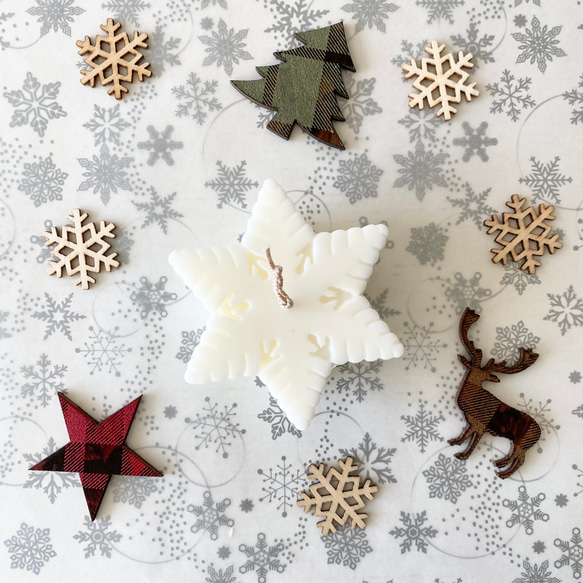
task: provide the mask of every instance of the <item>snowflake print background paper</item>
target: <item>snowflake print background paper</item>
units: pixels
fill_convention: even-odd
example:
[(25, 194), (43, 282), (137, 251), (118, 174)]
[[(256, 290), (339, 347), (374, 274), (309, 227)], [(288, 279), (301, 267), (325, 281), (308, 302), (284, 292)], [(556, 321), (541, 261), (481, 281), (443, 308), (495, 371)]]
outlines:
[[(583, 456), (578, 445), (583, 431), (583, 69), (583, 3), (572, 0), (0, 0), (0, 316), (0, 581), (23, 582), (101, 583), (127, 572), (132, 582), (275, 583), (334, 580), (343, 583), (570, 583), (583, 580)], [(185, 384), (183, 373), (209, 318), (166, 261), (171, 250), (238, 243), (260, 188), (268, 177), (285, 186), (296, 208), (316, 233), (386, 223), (390, 234), (364, 294), (406, 348), (402, 359), (344, 364), (332, 370), (310, 428), (299, 432), (258, 377), (198, 386)], [(333, 150), (297, 132), (289, 142), (274, 143), (264, 129), (273, 113), (250, 105), (230, 86), (230, 79), (250, 79), (272, 51), (298, 46), (292, 34), (342, 20), (357, 72), (343, 75), (351, 99), (342, 101), (344, 151)], [(485, 439), (468, 462), (456, 460), (447, 442), (463, 422), (453, 399), (463, 372), (457, 360), (459, 315), (468, 304), (494, 324), (475, 329), (476, 342), (488, 358), (513, 360), (520, 345), (537, 347), (538, 365), (493, 387), (497, 398), (535, 418), (542, 430), (541, 440), (512, 482), (495, 479), (490, 461), (508, 451), (506, 440)], [(98, 420), (144, 393), (130, 436), (138, 453), (166, 474), (162, 480), (113, 478), (96, 522), (90, 522), (77, 475), (26, 470), (67, 441), (56, 393), (65, 393)], [(349, 455), (358, 460), (360, 476), (379, 485), (364, 530), (339, 529), (323, 539), (314, 519), (295, 505), (310, 463), (330, 463)], [(44, 232), (60, 226), (75, 207), (117, 226), (110, 251), (121, 264), (84, 292), (71, 279), (48, 277)], [(152, 77), (133, 86), (119, 103), (102, 88), (91, 91), (79, 82), (82, 60), (74, 41), (97, 34), (108, 17), (149, 36), (142, 61), (151, 63)], [(513, 261), (504, 266), (491, 263), (493, 241), (482, 221), (504, 211), (512, 193), (555, 208), (552, 227), (564, 246), (531, 275)], [(471, 79), (481, 93), (445, 123), (430, 109), (409, 109), (402, 64), (422, 58), (432, 38), (454, 53), (473, 53)]]

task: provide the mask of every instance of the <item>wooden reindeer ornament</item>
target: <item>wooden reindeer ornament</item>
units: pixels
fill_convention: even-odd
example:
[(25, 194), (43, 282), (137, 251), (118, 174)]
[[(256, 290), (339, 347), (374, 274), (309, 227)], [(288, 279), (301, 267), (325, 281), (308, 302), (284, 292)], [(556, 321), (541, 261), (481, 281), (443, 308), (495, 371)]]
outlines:
[(481, 386), (485, 381), (500, 382), (499, 378), (493, 373), (513, 374), (523, 371), (534, 363), (539, 356), (529, 348), (521, 347), (518, 360), (514, 365), (508, 366), (505, 360), (497, 364), (492, 358), (482, 367), (482, 351), (476, 348), (473, 342), (468, 339), (468, 330), (480, 318), (472, 309), (466, 308), (460, 320), (460, 339), (470, 355), (469, 359), (462, 355), (458, 355), (459, 360), (467, 370), (460, 384), (456, 397), (457, 403), (465, 417), (466, 425), (458, 437), (448, 440), (449, 445), (460, 445), (469, 439), (466, 449), (455, 454), (456, 458), (463, 460), (468, 459), (482, 436), (486, 431), (493, 435), (508, 438), (511, 442), (510, 452), (502, 458), (494, 460), (493, 464), (501, 470), (496, 473), (502, 479), (508, 478), (524, 463), (526, 451), (538, 441), (541, 435), (540, 427), (534, 419), (527, 414), (505, 404)]

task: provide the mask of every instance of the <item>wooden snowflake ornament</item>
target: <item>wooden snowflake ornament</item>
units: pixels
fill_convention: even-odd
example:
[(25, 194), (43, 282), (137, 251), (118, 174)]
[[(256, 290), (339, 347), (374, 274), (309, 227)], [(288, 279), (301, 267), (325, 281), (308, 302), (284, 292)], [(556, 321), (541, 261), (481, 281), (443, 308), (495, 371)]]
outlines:
[(108, 94), (114, 94), (119, 101), (128, 90), (123, 83), (133, 83), (134, 72), (140, 82), (146, 77), (150, 77), (153, 73), (148, 69), (150, 62), (139, 63), (144, 55), (137, 49), (149, 47), (146, 41), (149, 35), (134, 31), (133, 38), (130, 42), (127, 32), (118, 32), (122, 25), (109, 18), (106, 25), (99, 26), (108, 36), (97, 35), (93, 45), (89, 36), (85, 36), (84, 41), (77, 40), (76, 44), (80, 49), (78, 54), (82, 56), (89, 54), (85, 61), (89, 68), (81, 70), (82, 78), (80, 82), (84, 85), (88, 84), (94, 88), (98, 78), (102, 86), (113, 84), (108, 90)]
[(494, 256), (491, 260), (495, 263), (501, 262), (506, 266), (509, 256), (513, 262), (522, 262), (521, 269), (532, 275), (541, 264), (536, 258), (542, 256), (547, 249), (551, 254), (563, 247), (562, 242), (558, 241), (559, 235), (556, 233), (549, 237), (552, 228), (547, 222), (555, 219), (553, 205), (546, 206), (541, 203), (538, 208), (538, 214), (534, 207), (522, 208), (527, 199), (515, 194), (505, 204), (515, 212), (506, 212), (502, 214), (502, 220), (496, 215), (492, 215), (492, 220), (484, 220), (484, 225), (489, 228), (487, 234), (498, 233), (494, 241), (502, 247), (490, 249)]
[(350, 519), (350, 527), (353, 529), (357, 527), (364, 529), (366, 525), (364, 521), (369, 514), (357, 512), (366, 505), (365, 498), (371, 500), (378, 489), (368, 478), (361, 487), (358, 467), (350, 456), (345, 459), (337, 461), (342, 471), (332, 467), (324, 474), (324, 464), (310, 465), (308, 479), (317, 481), (309, 487), (309, 492), (301, 492), (301, 499), (297, 501), (297, 505), (304, 508), (304, 512), (308, 512), (314, 507), (316, 516), (325, 517), (325, 520), (318, 522), (317, 526), (321, 528), (323, 536), (327, 536), (329, 532), (335, 533), (338, 526), (344, 526)]
[(102, 221), (98, 229), (95, 223), (85, 223), (89, 215), (75, 208), (72, 215), (66, 217), (74, 226), (63, 226), (59, 234), (59, 227), (52, 227), (51, 232), (43, 232), (46, 241), (45, 246), (55, 246), (51, 253), (57, 259), (48, 261), (49, 275), (55, 275), (60, 279), (66, 272), (66, 276), (79, 276), (74, 285), (81, 285), (82, 289), (87, 290), (97, 280), (89, 274), (100, 272), (102, 265), (108, 272), (121, 264), (115, 259), (117, 253), (106, 254), (111, 246), (105, 239), (114, 239), (115, 224)]
[(406, 80), (417, 75), (412, 87), (419, 92), (408, 94), (410, 108), (418, 107), (422, 111), (425, 100), (430, 108), (441, 106), (436, 115), (441, 116), (446, 120), (450, 120), (452, 115), (458, 111), (451, 104), (460, 104), (462, 93), (469, 102), (472, 97), (476, 97), (480, 94), (475, 87), (476, 83), (466, 84), (470, 74), (465, 70), (473, 67), (471, 61), (473, 54), (459, 51), (457, 63), (451, 53), (442, 55), (446, 45), (440, 45), (434, 39), (425, 50), (432, 58), (421, 58), (421, 68), (417, 64), (415, 59), (411, 59), (411, 63), (402, 65)]

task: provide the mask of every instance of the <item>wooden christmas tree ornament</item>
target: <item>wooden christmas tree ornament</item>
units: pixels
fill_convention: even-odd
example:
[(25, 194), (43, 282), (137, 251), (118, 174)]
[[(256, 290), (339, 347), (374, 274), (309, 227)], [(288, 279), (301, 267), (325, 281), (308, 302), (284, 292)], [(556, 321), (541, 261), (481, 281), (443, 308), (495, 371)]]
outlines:
[(378, 489), (368, 478), (361, 487), (357, 464), (353, 464), (353, 458), (349, 457), (343, 460), (338, 460), (341, 472), (332, 467), (324, 474), (324, 463), (309, 465), (308, 479), (318, 480), (309, 487), (309, 492), (301, 492), (301, 499), (297, 501), (297, 505), (304, 508), (304, 512), (308, 512), (315, 506), (315, 516), (325, 517), (325, 520), (318, 522), (317, 526), (321, 528), (324, 537), (330, 532), (336, 533), (337, 526), (344, 526), (350, 519), (350, 526), (353, 530), (357, 526), (362, 529), (366, 527), (365, 520), (369, 514), (357, 512), (367, 504), (364, 498), (371, 500)]
[(550, 237), (551, 228), (547, 221), (555, 220), (553, 204), (546, 206), (541, 203), (538, 208), (538, 214), (534, 207), (522, 208), (527, 199), (514, 194), (511, 199), (505, 204), (515, 212), (504, 212), (501, 219), (496, 215), (492, 215), (492, 220), (484, 220), (484, 225), (489, 228), (487, 234), (498, 233), (494, 241), (502, 247), (490, 249), (494, 256), (491, 260), (495, 263), (501, 262), (506, 266), (509, 256), (513, 262), (522, 262), (521, 269), (533, 275), (541, 263), (535, 258), (542, 256), (547, 249), (551, 254), (563, 247), (562, 242), (558, 241), (559, 235), (556, 233)]
[(460, 339), (470, 355), (469, 359), (462, 355), (457, 356), (467, 371), (462, 379), (457, 393), (456, 400), (466, 420), (466, 425), (458, 437), (448, 440), (449, 445), (460, 445), (469, 439), (466, 449), (455, 454), (456, 459), (467, 460), (486, 431), (495, 436), (504, 437), (512, 441), (509, 453), (502, 458), (493, 460), (493, 464), (501, 470), (496, 473), (502, 479), (508, 478), (521, 467), (525, 459), (525, 452), (537, 443), (541, 435), (540, 427), (534, 419), (527, 414), (505, 404), (481, 386), (485, 382), (501, 382), (494, 373), (515, 374), (529, 368), (539, 356), (529, 348), (520, 348), (519, 358), (515, 364), (507, 365), (505, 360), (497, 364), (492, 358), (482, 367), (482, 351), (476, 348), (473, 342), (468, 339), (469, 328), (480, 318), (473, 310), (466, 308), (460, 320)]
[(249, 99), (258, 105), (278, 112), (267, 125), (268, 129), (285, 139), (289, 139), (295, 122), (306, 132), (318, 140), (336, 148), (345, 149), (333, 125), (333, 120), (345, 121), (338, 104), (336, 94), (348, 100), (348, 94), (342, 78), (342, 68), (355, 72), (355, 68), (350, 55), (342, 21), (329, 27), (296, 33), (295, 37), (306, 45), (294, 49), (273, 53), (283, 64), (260, 67), (256, 69), (263, 79), (250, 81), (232, 81), (233, 86)]
[(474, 66), (471, 62), (473, 55), (469, 53), (459, 52), (457, 62), (451, 53), (442, 55), (446, 45), (440, 45), (434, 39), (425, 50), (432, 58), (421, 58), (421, 68), (413, 58), (409, 64), (402, 64), (406, 79), (416, 76), (413, 86), (417, 93), (408, 93), (410, 108), (418, 107), (422, 110), (426, 101), (429, 108), (441, 106), (436, 115), (441, 116), (447, 121), (458, 111), (450, 104), (459, 104), (463, 93), (467, 101), (471, 101), (471, 97), (476, 97), (480, 94), (475, 87), (476, 83), (466, 84), (470, 74), (464, 69), (470, 69)]
[(97, 78), (103, 86), (113, 84), (108, 90), (108, 94), (114, 94), (119, 101), (128, 90), (124, 83), (133, 83), (134, 72), (140, 82), (146, 77), (150, 77), (153, 73), (149, 70), (150, 62), (139, 63), (144, 56), (138, 49), (148, 49), (146, 41), (149, 35), (135, 31), (131, 42), (126, 32), (118, 32), (122, 25), (109, 18), (106, 25), (99, 26), (108, 36), (97, 35), (93, 45), (90, 36), (85, 36), (84, 42), (80, 40), (75, 43), (80, 49), (78, 54), (82, 56), (89, 54), (85, 61), (89, 69), (81, 69), (81, 84), (95, 87)]

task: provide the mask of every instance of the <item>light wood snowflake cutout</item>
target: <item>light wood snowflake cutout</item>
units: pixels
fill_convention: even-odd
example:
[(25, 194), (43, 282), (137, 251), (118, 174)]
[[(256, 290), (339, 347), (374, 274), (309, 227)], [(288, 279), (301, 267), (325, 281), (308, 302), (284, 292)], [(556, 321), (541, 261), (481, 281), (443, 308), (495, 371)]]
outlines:
[(55, 275), (60, 279), (66, 272), (66, 276), (79, 276), (74, 285), (81, 285), (82, 289), (87, 290), (97, 281), (90, 274), (100, 272), (102, 265), (108, 272), (121, 264), (115, 259), (118, 253), (105, 254), (112, 246), (104, 240), (115, 238), (114, 230), (116, 225), (102, 221), (98, 230), (95, 223), (85, 223), (89, 214), (76, 209), (67, 218), (74, 226), (62, 226), (60, 234), (57, 227), (52, 227), (51, 232), (44, 232), (43, 236), (47, 239), (45, 246), (57, 245), (51, 252), (58, 261), (48, 260), (49, 275)]
[(315, 506), (315, 516), (325, 517), (325, 520), (318, 522), (316, 526), (321, 527), (323, 536), (327, 536), (329, 532), (335, 533), (338, 526), (344, 526), (350, 519), (352, 530), (357, 526), (364, 530), (366, 525), (364, 521), (369, 514), (357, 512), (367, 504), (364, 498), (372, 500), (374, 494), (378, 491), (378, 487), (371, 484), (370, 478), (366, 480), (363, 486), (360, 485), (360, 477), (357, 472), (358, 467), (350, 456), (343, 460), (339, 460), (338, 463), (342, 471), (340, 472), (332, 466), (325, 475), (324, 470), (324, 464), (310, 465), (308, 479), (318, 480), (309, 487), (310, 492), (301, 492), (301, 500), (297, 500), (297, 505), (304, 508), (304, 512), (308, 512)]
[(442, 116), (446, 120), (450, 120), (452, 115), (458, 111), (450, 104), (454, 103), (459, 104), (463, 93), (467, 101), (479, 95), (479, 91), (475, 88), (476, 83), (466, 84), (470, 74), (463, 69), (469, 69), (474, 66), (471, 62), (473, 55), (459, 51), (457, 63), (452, 54), (441, 55), (446, 45), (440, 45), (434, 39), (425, 50), (432, 58), (422, 58), (420, 68), (413, 58), (410, 64), (403, 64), (402, 69), (406, 72), (405, 79), (417, 76), (412, 87), (419, 92), (408, 94), (410, 108), (418, 107), (422, 111), (425, 100), (430, 108), (441, 105), (435, 116)]
[(522, 262), (521, 269), (532, 275), (541, 264), (536, 258), (543, 255), (547, 249), (551, 254), (563, 247), (562, 242), (558, 241), (559, 235), (556, 233), (549, 238), (552, 229), (548, 222), (555, 219), (553, 205), (546, 206), (541, 203), (538, 208), (538, 214), (534, 207), (522, 208), (527, 199), (515, 194), (505, 204), (515, 212), (503, 212), (501, 221), (498, 215), (492, 215), (492, 220), (484, 220), (484, 226), (489, 227), (487, 234), (499, 232), (494, 241), (502, 247), (490, 249), (494, 256), (491, 260), (495, 263), (501, 262), (506, 266), (509, 256), (513, 262)]
[(147, 40), (149, 35), (134, 31), (132, 40), (130, 41), (126, 32), (116, 33), (122, 26), (109, 17), (106, 25), (99, 26), (108, 36), (97, 35), (93, 46), (90, 36), (85, 36), (84, 41), (77, 40), (76, 44), (80, 49), (78, 54), (82, 56), (90, 54), (84, 61), (91, 69), (81, 69), (82, 78), (80, 82), (84, 85), (89, 84), (94, 87), (98, 78), (103, 86), (114, 84), (108, 91), (108, 95), (114, 93), (117, 100), (121, 99), (128, 90), (123, 84), (133, 82), (134, 72), (140, 82), (146, 77), (150, 77), (153, 73), (148, 69), (150, 62), (138, 63), (144, 57), (139, 48), (148, 48)]

